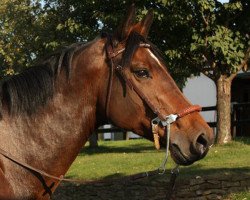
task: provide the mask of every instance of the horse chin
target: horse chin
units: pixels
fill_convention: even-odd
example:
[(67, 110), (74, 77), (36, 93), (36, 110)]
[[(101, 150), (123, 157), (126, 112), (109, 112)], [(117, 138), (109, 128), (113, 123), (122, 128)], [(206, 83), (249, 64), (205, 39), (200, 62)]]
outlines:
[(182, 153), (178, 146), (174, 145), (170, 145), (170, 153), (172, 158), (176, 164), (186, 166), (193, 164), (196, 160), (191, 159), (187, 157), (187, 156)]

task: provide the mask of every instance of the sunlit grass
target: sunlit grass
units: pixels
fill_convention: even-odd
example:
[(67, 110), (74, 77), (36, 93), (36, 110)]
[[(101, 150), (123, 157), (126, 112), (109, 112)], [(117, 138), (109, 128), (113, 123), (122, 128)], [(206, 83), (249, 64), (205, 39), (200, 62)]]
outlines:
[(238, 193), (233, 193), (226, 197), (225, 198), (224, 200), (250, 200), (250, 192), (240, 192)]
[(164, 155), (164, 150), (158, 151), (155, 150), (152, 143), (145, 140), (141, 140), (118, 141), (103, 141), (99, 142), (99, 147), (96, 149), (90, 149), (87, 145), (80, 153), (70, 169), (67, 175), (71, 177), (85, 179), (99, 179), (116, 177), (123, 176), (127, 175), (155, 169), (160, 165), (163, 159)]
[[(84, 180), (92, 180), (118, 178), (124, 176), (157, 169), (160, 165), (165, 155), (165, 150), (156, 151), (152, 143), (142, 139), (137, 140), (121, 141), (110, 141), (106, 142), (104, 141), (99, 142), (99, 147), (95, 149), (91, 149), (87, 146), (83, 148), (67, 174), (68, 177)], [(204, 175), (213, 174), (216, 178), (219, 174), (221, 176), (231, 174), (241, 175), (250, 173), (250, 138), (241, 138), (226, 145), (220, 146), (213, 146), (207, 156), (201, 160), (188, 167), (181, 167), (180, 172), (179, 180), (196, 176), (197, 175)], [(243, 191), (241, 192), (233, 193), (223, 197), (223, 200), (250, 200), (250, 192)], [(173, 161), (169, 158), (169, 161), (167, 165), (167, 174), (174, 165)], [(64, 193), (68, 190), (64, 188)], [(72, 188), (71, 188), (68, 192), (70, 193)]]
[[(156, 151), (154, 148), (152, 143), (143, 139), (137, 139), (139, 140), (119, 141), (103, 141), (99, 142), (99, 147), (96, 149), (91, 149), (87, 146), (83, 148), (83, 149), (71, 167), (66, 176), (76, 178), (87, 180), (110, 178), (128, 175), (157, 169), (160, 165), (165, 155), (165, 150)], [(209, 154), (203, 159), (188, 167), (181, 167), (181, 175), (186, 176), (195, 174), (198, 175), (203, 174), (224, 173), (222, 172), (229, 173), (239, 171), (250, 171), (250, 139), (243, 138), (245, 139), (239, 139), (229, 144), (221, 146), (215, 146), (211, 148)], [(167, 166), (168, 169), (172, 168), (174, 164), (170, 157)]]
[(216, 171), (219, 171), (219, 173), (227, 172), (228, 173), (235, 171), (249, 171), (250, 169), (250, 138), (238, 138), (238, 139), (228, 144), (224, 145), (217, 146), (217, 145), (211, 148), (209, 154), (202, 160), (194, 164), (189, 167), (185, 167), (183, 170), (188, 173), (197, 173), (201, 172), (206, 171), (207, 174), (214, 173), (216, 173)]

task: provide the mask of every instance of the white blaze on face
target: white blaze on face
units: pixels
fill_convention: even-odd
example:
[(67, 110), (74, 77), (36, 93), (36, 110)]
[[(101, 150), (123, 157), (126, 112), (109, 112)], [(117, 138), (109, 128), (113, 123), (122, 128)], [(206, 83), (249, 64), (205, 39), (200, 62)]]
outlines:
[(159, 61), (159, 60), (152, 52), (150, 49), (147, 49), (147, 50), (152, 58), (158, 63), (158, 65), (162, 67), (163, 68), (165, 67), (161, 65), (163, 64)]

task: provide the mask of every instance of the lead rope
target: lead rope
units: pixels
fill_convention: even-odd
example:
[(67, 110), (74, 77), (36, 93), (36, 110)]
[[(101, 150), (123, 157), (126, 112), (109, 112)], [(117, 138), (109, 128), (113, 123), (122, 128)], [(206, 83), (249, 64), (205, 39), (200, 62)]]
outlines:
[[(165, 131), (166, 137), (166, 148), (165, 157), (162, 163), (158, 169), (158, 173), (159, 175), (163, 175), (166, 171), (166, 167), (168, 159), (169, 149), (170, 144), (171, 124), (176, 121), (179, 116), (178, 114), (175, 115), (173, 114), (169, 115), (168, 115), (165, 120), (162, 120), (158, 117), (154, 119), (151, 121), (152, 129), (154, 135), (154, 139), (159, 140), (159, 137), (157, 133), (156, 133), (158, 129), (160, 124), (164, 127), (166, 127)], [(175, 186), (175, 182), (177, 177), (179, 173), (179, 165), (177, 164), (171, 171), (171, 175), (169, 185), (169, 189), (167, 192), (165, 200), (171, 200), (172, 196)], [(160, 148), (159, 141), (157, 143), (155, 140), (155, 146), (158, 150)]]
[[(202, 107), (198, 106), (191, 106), (186, 109), (178, 114), (172, 114), (168, 116), (164, 117), (154, 106), (134, 84), (131, 80), (126, 78), (122, 71), (120, 67), (115, 68), (121, 74), (126, 82), (148, 105), (158, 117), (152, 120), (151, 122), (155, 140), (158, 140), (158, 149), (160, 148), (159, 141), (159, 137), (157, 133), (155, 133), (154, 129), (158, 129), (160, 124), (164, 127), (167, 127), (166, 148), (166, 154), (164, 160), (158, 169), (153, 171), (146, 172), (135, 176), (131, 175), (131, 180), (135, 180), (141, 178), (152, 176), (159, 174), (164, 174), (166, 170), (166, 166), (168, 158), (170, 137), (170, 127), (171, 123), (175, 122), (177, 118), (180, 118), (184, 116), (193, 112), (200, 111)], [(56, 180), (60, 182), (62, 181), (75, 182), (82, 182), (81, 180), (69, 179), (65, 179), (63, 175), (59, 177), (49, 174), (42, 170), (36, 168), (16, 158), (10, 154), (0, 148), (0, 154), (18, 165), (22, 166), (26, 169), (37, 173), (40, 175)], [(106, 112), (107, 118), (109, 115), (109, 103), (111, 96), (112, 80), (114, 71), (114, 64), (112, 58), (116, 57), (116, 56), (124, 51), (124, 48), (123, 48), (116, 52), (114, 52), (112, 47), (109, 46), (111, 37), (109, 39), (106, 48), (107, 53), (112, 65), (111, 68), (110, 77), (107, 96), (106, 107)], [(176, 178), (179, 171), (177, 164), (173, 170), (172, 168), (170, 182), (172, 188), (171, 193), (172, 194), (174, 187)], [(148, 44), (140, 44), (140, 47), (148, 48), (151, 46)], [(91, 183), (98, 182), (98, 181), (82, 181), (86, 183), (88, 182)]]
[(169, 148), (170, 132), (170, 125), (168, 122), (167, 126), (166, 139), (166, 148), (165, 157), (162, 163), (158, 169), (159, 170), (159, 174), (164, 174), (166, 170), (166, 165), (168, 160)]
[[(194, 112), (198, 112), (201, 111), (201, 107), (198, 105), (194, 105), (185, 109), (179, 113), (177, 114), (171, 114), (163, 118), (165, 118), (163, 121), (161, 116), (155, 118), (151, 121), (152, 131), (154, 135), (154, 141), (156, 149), (159, 149), (160, 147), (158, 131), (159, 130), (159, 126), (165, 127), (166, 141), (166, 152), (165, 157), (162, 163), (158, 169), (158, 174), (162, 175), (164, 174), (166, 170), (166, 166), (168, 158), (170, 142), (171, 126), (171, 124), (175, 122), (176, 120)], [(171, 175), (169, 185), (169, 190), (167, 194), (166, 195), (166, 200), (170, 200), (172, 199), (172, 195), (175, 187), (175, 182), (177, 177), (179, 173), (179, 165), (177, 164), (171, 171)]]

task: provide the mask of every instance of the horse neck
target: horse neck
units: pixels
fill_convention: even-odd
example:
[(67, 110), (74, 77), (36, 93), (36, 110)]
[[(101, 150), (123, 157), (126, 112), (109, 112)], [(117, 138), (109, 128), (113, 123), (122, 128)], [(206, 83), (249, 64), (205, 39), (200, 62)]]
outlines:
[[(70, 80), (67, 80), (66, 76), (60, 76), (56, 82), (55, 91), (53, 98), (47, 105), (38, 109), (37, 112), (28, 117), (27, 115), (10, 118), (7, 126), (5, 127), (6, 131), (6, 145), (2, 149), (10, 149), (11, 145), (13, 148), (11, 153), (15, 156), (30, 163), (36, 167), (45, 170), (49, 173), (59, 176), (65, 173), (77, 155), (83, 144), (85, 144), (89, 137), (96, 127), (96, 108), (97, 100), (98, 76), (93, 76), (93, 70), (97, 67), (94, 65), (101, 64), (88, 59), (94, 50), (93, 47), (89, 47), (81, 53), (75, 57)], [(15, 135), (12, 140), (9, 139), (11, 134)]]
[[(97, 125), (96, 118), (97, 90), (98, 86), (92, 71), (96, 67), (94, 62), (88, 59), (92, 53), (94, 47), (87, 48), (75, 58), (69, 83), (63, 78), (59, 79), (58, 84), (58, 91), (49, 106), (48, 110), (53, 112), (51, 115), (50, 121), (47, 125), (50, 130), (52, 126), (54, 130), (52, 131), (55, 136), (51, 136), (49, 132), (50, 137), (54, 137), (50, 141), (58, 141), (56, 145), (49, 144), (49, 148), (54, 149), (58, 156), (54, 155), (54, 157), (60, 158), (61, 162), (60, 166), (64, 166), (64, 169), (61, 169), (61, 174), (56, 174), (59, 175), (64, 174), (75, 158), (84, 144), (86, 143), (89, 137), (94, 131)], [(58, 173), (58, 170), (52, 174)]]

